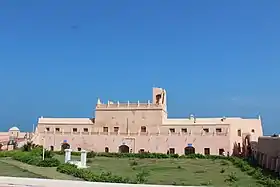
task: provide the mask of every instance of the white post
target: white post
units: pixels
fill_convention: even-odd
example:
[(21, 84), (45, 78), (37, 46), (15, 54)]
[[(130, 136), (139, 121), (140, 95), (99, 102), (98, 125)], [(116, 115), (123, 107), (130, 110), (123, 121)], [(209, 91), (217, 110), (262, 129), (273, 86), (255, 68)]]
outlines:
[(81, 153), (81, 167), (86, 167), (87, 155), (87, 151), (86, 150), (82, 150)]
[(45, 160), (45, 138), (43, 138), (43, 146), (42, 155), (42, 159)]
[(71, 154), (72, 150), (70, 149), (65, 149), (65, 163), (66, 163), (71, 160)]

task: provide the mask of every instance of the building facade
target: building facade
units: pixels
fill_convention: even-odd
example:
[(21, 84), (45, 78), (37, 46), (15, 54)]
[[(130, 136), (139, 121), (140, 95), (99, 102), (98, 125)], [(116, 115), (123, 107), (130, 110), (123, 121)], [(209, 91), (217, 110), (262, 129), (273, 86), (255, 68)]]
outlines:
[(7, 132), (0, 132), (0, 150), (9, 150), (14, 149), (14, 143), (12, 142), (16, 142), (17, 146), (21, 146), (25, 144), (27, 141), (32, 139), (33, 133), (27, 132), (21, 132), (19, 128), (14, 126), (15, 127), (10, 128)]
[(255, 157), (261, 167), (269, 170), (274, 171), (279, 173), (280, 171), (280, 137), (278, 136), (262, 136), (264, 137), (259, 137), (256, 151), (254, 154)]
[(95, 118), (48, 118), (40, 117), (33, 138), (34, 143), (42, 145), (48, 149), (57, 150), (61, 150), (62, 143), (68, 143), (73, 151), (77, 151), (82, 149), (91, 150), (98, 152), (131, 152), (135, 153), (140, 152), (173, 153), (183, 154), (194, 153), (217, 155), (227, 152), (230, 154), (241, 151), (246, 136), (250, 136), (250, 139), (257, 141), (258, 137), (263, 135), (262, 125), (260, 117), (255, 119), (245, 119), (237, 117), (203, 118), (198, 118), (191, 114), (188, 118), (168, 118), (167, 111), (167, 95), (166, 90), (159, 88), (153, 88), (152, 96), (152, 100), (145, 103), (138, 102), (134, 103), (129, 102), (123, 103), (108, 101), (107, 103), (103, 103), (98, 99), (95, 110)]

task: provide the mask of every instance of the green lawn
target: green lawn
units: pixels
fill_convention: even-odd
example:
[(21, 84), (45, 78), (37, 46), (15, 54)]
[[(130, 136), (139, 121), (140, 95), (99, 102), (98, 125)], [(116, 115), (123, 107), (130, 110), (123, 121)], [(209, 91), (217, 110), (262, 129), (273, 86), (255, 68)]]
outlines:
[[(149, 173), (147, 177), (148, 183), (153, 184), (166, 184), (189, 185), (209, 185), (217, 187), (222, 187), (229, 186), (229, 183), (224, 180), (228, 178), (232, 174), (238, 179), (233, 183), (233, 186), (244, 187), (248, 187), (252, 186), (257, 187), (261, 186), (256, 180), (244, 173), (227, 161), (223, 160), (192, 159), (135, 159), (135, 161), (131, 159), (125, 158), (115, 158), (97, 157), (90, 160), (89, 169), (95, 173), (110, 172), (115, 175), (124, 176), (132, 178), (135, 178), (137, 174), (142, 171), (145, 171)], [(65, 157), (62, 156), (57, 156), (62, 162)], [(71, 158), (74, 160), (80, 160), (80, 157), (75, 157), (75, 156)]]
[(4, 162), (0, 161), (0, 176), (18, 177), (22, 177), (35, 178), (41, 178), (43, 177), (32, 172), (30, 172), (27, 170), (25, 170), (16, 166), (8, 164)]
[[(80, 179), (64, 174), (57, 172), (55, 167), (39, 167), (31, 165), (26, 164), (15, 160), (13, 160), (10, 158), (1, 158), (0, 161), (0, 176), (4, 176), (21, 177), (40, 178), (58, 179), (65, 180), (80, 180)], [(4, 168), (6, 169), (1, 169)]]

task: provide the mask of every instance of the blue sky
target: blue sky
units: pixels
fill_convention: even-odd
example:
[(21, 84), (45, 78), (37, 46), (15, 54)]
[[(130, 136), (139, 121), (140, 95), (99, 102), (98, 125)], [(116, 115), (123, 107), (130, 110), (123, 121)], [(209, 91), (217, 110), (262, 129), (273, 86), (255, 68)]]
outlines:
[(91, 117), (98, 97), (105, 101), (109, 99), (124, 101), (146, 101), (151, 98), (151, 86), (157, 86), (167, 88), (169, 117), (188, 117), (190, 113), (203, 117), (214, 116), (230, 116), (257, 117), (260, 113), (263, 118), (265, 134), (279, 133), (280, 89), (279, 83), (280, 77), (280, 0), (263, 1), (247, 0), (226, 1), (168, 0), (143, 0), (139, 1), (119, 0), (95, 1), (43, 0), (39, 1), (19, 0), (0, 2), (0, 86), (0, 106), (1, 130), (6, 130), (14, 124), (25, 130), (30, 130), (39, 116), (60, 117)]

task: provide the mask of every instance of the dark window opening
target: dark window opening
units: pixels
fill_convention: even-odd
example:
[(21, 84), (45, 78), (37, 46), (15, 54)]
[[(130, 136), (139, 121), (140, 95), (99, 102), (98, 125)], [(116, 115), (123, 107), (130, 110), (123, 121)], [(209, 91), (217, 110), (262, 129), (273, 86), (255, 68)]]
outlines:
[(60, 128), (55, 128), (55, 131), (58, 132), (60, 131)]
[(175, 154), (175, 148), (169, 148), (169, 154)]
[(77, 132), (77, 128), (73, 128), (73, 132)]
[(88, 128), (84, 128), (83, 130), (84, 132), (88, 132)]
[(142, 126), (141, 128), (141, 132), (146, 132), (147, 130), (145, 126)]
[(202, 130), (206, 133), (209, 133), (209, 128), (205, 128)]
[(46, 131), (50, 131), (50, 128), (48, 127), (47, 126)]
[(144, 153), (146, 151), (144, 149), (140, 149), (139, 152), (140, 153)]
[(219, 148), (219, 155), (223, 155), (225, 151), (223, 151), (225, 150), (221, 148), (220, 150)]
[(210, 148), (204, 148), (204, 154), (206, 155), (210, 155)]
[(54, 146), (50, 146), (50, 150), (53, 151), (54, 151)]
[(108, 127), (103, 127), (103, 132), (108, 132)]
[(79, 150), (77, 151), (81, 151), (81, 148), (80, 147), (76, 148)]
[(159, 104), (160, 103), (161, 95), (162, 94), (157, 94), (156, 97), (156, 104)]
[(119, 127), (114, 127), (114, 132), (117, 133), (119, 132)]
[(175, 133), (175, 128), (171, 128), (168, 130), (172, 133)]
[(222, 131), (222, 129), (220, 128), (216, 128), (216, 133), (221, 133)]
[(238, 136), (241, 137), (241, 133), (242, 135), (241, 130), (240, 128), (237, 132)]
[(183, 128), (181, 129), (182, 133), (187, 133), (187, 128)]
[(105, 147), (105, 152), (108, 153), (109, 152), (109, 148), (107, 147)]

